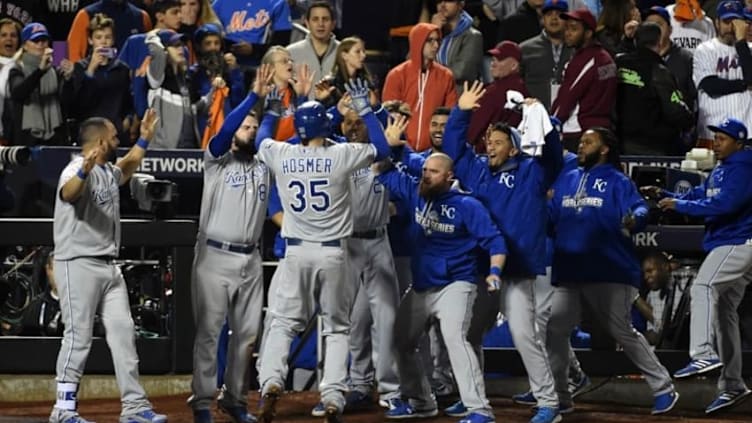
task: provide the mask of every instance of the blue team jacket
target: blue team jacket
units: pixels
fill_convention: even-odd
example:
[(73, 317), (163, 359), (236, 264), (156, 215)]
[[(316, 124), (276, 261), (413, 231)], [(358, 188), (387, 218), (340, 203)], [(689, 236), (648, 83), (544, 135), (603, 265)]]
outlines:
[[(567, 152), (563, 158), (563, 165), (561, 170), (560, 177), (577, 168), (578, 166), (578, 159), (577, 155), (571, 152)], [(546, 266), (552, 266), (554, 248), (553, 243), (553, 239), (551, 236), (547, 236), (546, 243)]]
[(451, 113), (445, 129), (442, 149), (455, 161), (454, 173), (465, 188), (469, 190), (487, 207), (505, 239), (509, 252), (504, 272), (506, 276), (520, 276), (527, 277), (545, 274), (547, 265), (546, 240), (548, 215), (546, 193), (561, 169), (563, 155), (559, 135), (555, 130), (547, 134), (542, 156), (537, 158), (526, 155), (519, 155), (509, 158), (500, 169), (493, 171), (489, 168), (487, 156), (478, 156), (466, 142), (466, 133), (470, 122), (471, 112), (459, 110), (456, 106)]
[(456, 281), (477, 281), (477, 259), (476, 248), (480, 247), (492, 255), (507, 253), (506, 245), (498, 229), (491, 219), (489, 213), (478, 200), (467, 194), (452, 190), (431, 201), (427, 201), (419, 195), (417, 181), (408, 175), (393, 169), (378, 176), (378, 180), (388, 189), (393, 196), (407, 205), (411, 214), (409, 231), (414, 251), (411, 260), (411, 268), (413, 276), (413, 288), (420, 291), (433, 287), (440, 287)]
[(600, 164), (588, 170), (578, 168), (562, 175), (553, 186), (554, 194), (549, 207), (554, 234), (553, 283), (580, 283), (605, 282), (629, 284), (639, 288), (641, 281), (641, 269), (630, 234), (623, 232), (622, 220), (631, 213), (637, 221), (633, 233), (640, 230), (646, 225), (647, 207), (632, 181), (617, 168), (609, 164)]
[(731, 155), (714, 168), (710, 176), (704, 183), (678, 199), (676, 205), (676, 210), (681, 213), (693, 216), (705, 217), (706, 229), (703, 246), (706, 251), (710, 251), (716, 247), (726, 245), (738, 245), (752, 242), (752, 182), (752, 150), (742, 150)]

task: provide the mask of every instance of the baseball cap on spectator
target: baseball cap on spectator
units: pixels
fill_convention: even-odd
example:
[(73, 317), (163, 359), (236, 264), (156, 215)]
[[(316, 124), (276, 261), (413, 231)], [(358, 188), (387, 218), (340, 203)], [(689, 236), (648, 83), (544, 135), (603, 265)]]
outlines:
[(170, 46), (181, 45), (186, 41), (187, 37), (183, 34), (174, 31), (169, 29), (162, 29), (158, 31), (158, 35), (164, 47)]
[(671, 21), (670, 16), (668, 12), (664, 7), (658, 6), (654, 6), (644, 11), (644, 19), (651, 15), (657, 15), (666, 21), (667, 24), (671, 25)]
[(744, 13), (743, 6), (741, 2), (737, 0), (726, 0), (719, 3), (717, 7), (717, 15), (718, 19), (724, 20), (731, 19), (744, 19)]
[(51, 39), (46, 27), (42, 23), (33, 22), (28, 24), (22, 29), (21, 36), (21, 42), (31, 41), (35, 41), (42, 38)]
[(220, 27), (216, 24), (212, 23), (208, 23), (199, 27), (194, 33), (194, 39), (196, 43), (200, 43), (206, 36), (210, 35), (214, 35), (222, 37), (222, 31)]
[(595, 31), (596, 27), (596, 21), (594, 16), (587, 8), (581, 8), (570, 12), (561, 13), (560, 18), (566, 20), (574, 20), (582, 22), (586, 29), (591, 29), (589, 30)]
[(569, 10), (569, 6), (566, 0), (545, 0), (545, 1), (540, 12), (544, 14), (550, 10), (557, 10), (561, 12), (566, 12)]
[(495, 46), (493, 49), (488, 50), (489, 55), (490, 54), (498, 60), (502, 60), (509, 57), (515, 58), (517, 61), (521, 61), (521, 50), (518, 44), (511, 41), (503, 41)]
[(736, 119), (732, 118), (727, 118), (719, 125), (708, 125), (707, 128), (712, 132), (720, 132), (725, 134), (738, 141), (746, 142), (748, 137), (748, 132), (746, 126), (740, 121)]

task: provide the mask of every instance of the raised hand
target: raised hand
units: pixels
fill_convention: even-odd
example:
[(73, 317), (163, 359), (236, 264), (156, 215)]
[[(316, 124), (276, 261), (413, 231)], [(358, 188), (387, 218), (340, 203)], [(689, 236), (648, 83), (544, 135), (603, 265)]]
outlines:
[(281, 116), (283, 107), (282, 102), (282, 95), (278, 88), (274, 84), (266, 96), (265, 110), (270, 114), (277, 117)]
[(289, 81), (298, 96), (308, 96), (313, 86), (314, 73), (310, 70), (307, 64), (303, 64), (298, 67), (297, 72), (297, 78)]
[(317, 101), (323, 101), (330, 97), (336, 88), (336, 87), (330, 84), (326, 79), (323, 79), (314, 85), (314, 96)]
[(99, 157), (104, 157), (105, 155), (104, 149), (101, 142), (94, 148), (93, 148), (83, 155), (82, 171), (86, 174), (90, 173), (97, 161)]
[(63, 59), (60, 64), (60, 69), (62, 72), (63, 76), (65, 80), (69, 80), (72, 76), (74, 71), (74, 63), (67, 59)]
[(409, 120), (406, 116), (401, 115), (396, 118), (389, 117), (387, 126), (384, 131), (387, 140), (390, 146), (395, 147), (401, 146), (405, 144), (405, 140), (402, 140), (402, 136), (408, 124)]
[(252, 90), (260, 97), (263, 97), (268, 95), (271, 88), (271, 83), (274, 73), (273, 66), (270, 64), (262, 64), (257, 70), (256, 77), (255, 77)]
[(470, 87), (468, 87), (468, 82), (465, 80), (462, 94), (458, 100), (458, 107), (462, 110), (473, 110), (480, 107), (478, 101), (482, 98), (486, 91), (480, 81), (474, 81)]
[(149, 108), (145, 112), (140, 124), (140, 138), (150, 142), (153, 138), (156, 129), (156, 125), (159, 120), (155, 109)]
[(352, 79), (346, 83), (346, 89), (352, 100), (352, 106), (359, 115), (363, 116), (372, 111), (369, 99), (370, 89), (366, 81), (360, 78)]
[(349, 93), (346, 92), (340, 99), (337, 104), (337, 109), (339, 113), (343, 116), (352, 108), (352, 98), (351, 98)]

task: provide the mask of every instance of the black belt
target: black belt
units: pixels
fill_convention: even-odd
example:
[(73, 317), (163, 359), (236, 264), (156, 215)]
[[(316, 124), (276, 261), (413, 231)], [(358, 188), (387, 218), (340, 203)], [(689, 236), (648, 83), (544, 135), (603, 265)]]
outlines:
[(110, 263), (118, 258), (116, 256), (102, 255), (100, 256), (90, 256), (88, 257), (93, 259), (100, 260)]
[[(340, 247), (341, 243), (339, 239), (335, 239), (337, 240), (333, 240), (321, 242), (310, 242), (315, 244), (319, 244), (324, 247)], [(302, 244), (303, 240), (294, 238), (287, 238), (286, 241), (288, 246), (298, 246)]]
[(378, 228), (380, 229), (368, 230), (370, 231), (354, 232), (351, 236), (352, 238), (363, 239), (375, 239), (383, 237), (385, 233), (385, 228)]
[(206, 244), (210, 246), (221, 250), (244, 254), (251, 254), (255, 250), (256, 246), (255, 244), (236, 244), (234, 243), (217, 241), (212, 239), (207, 239)]

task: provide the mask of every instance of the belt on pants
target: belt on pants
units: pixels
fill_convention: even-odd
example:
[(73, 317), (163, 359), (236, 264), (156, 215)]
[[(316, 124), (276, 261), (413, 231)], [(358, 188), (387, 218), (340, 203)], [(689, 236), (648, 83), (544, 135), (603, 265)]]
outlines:
[[(309, 243), (315, 244), (319, 244), (324, 247), (340, 247), (341, 243), (339, 239), (327, 241), (321, 242), (317, 242), (313, 241)], [(302, 244), (303, 240), (295, 238), (287, 238), (286, 241), (288, 246), (298, 246)]]
[(105, 262), (109, 263), (117, 259), (117, 257), (108, 255), (103, 255), (99, 256), (87, 256), (87, 258), (88, 258), (105, 261)]
[(219, 241), (211, 239), (207, 239), (206, 244), (210, 246), (221, 250), (233, 252), (243, 254), (251, 254), (255, 250), (256, 246), (255, 244), (239, 244)]
[(363, 239), (375, 239), (383, 237), (386, 232), (384, 228), (379, 228), (377, 229), (369, 230), (367, 231), (353, 232), (351, 236), (352, 238)]

